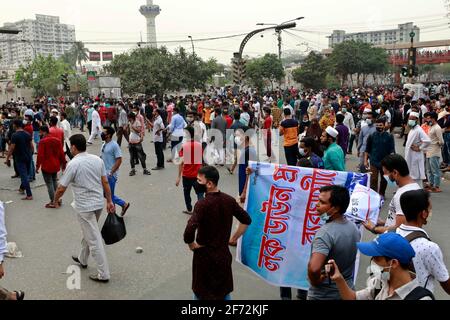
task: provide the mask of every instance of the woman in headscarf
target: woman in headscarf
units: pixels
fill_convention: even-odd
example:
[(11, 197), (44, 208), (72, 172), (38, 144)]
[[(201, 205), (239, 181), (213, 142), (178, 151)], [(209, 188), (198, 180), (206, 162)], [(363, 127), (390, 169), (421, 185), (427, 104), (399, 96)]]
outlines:
[(311, 124), (307, 131), (306, 136), (307, 137), (312, 137), (316, 142), (320, 143), (320, 138), (322, 134), (322, 130), (319, 124), (319, 123), (318, 119), (312, 119), (311, 122)]

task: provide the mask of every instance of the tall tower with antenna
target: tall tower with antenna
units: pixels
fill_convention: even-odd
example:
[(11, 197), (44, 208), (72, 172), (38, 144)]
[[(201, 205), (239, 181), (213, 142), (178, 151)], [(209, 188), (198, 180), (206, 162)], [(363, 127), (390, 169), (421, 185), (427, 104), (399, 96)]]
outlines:
[(147, 24), (147, 41), (150, 47), (157, 48), (156, 25), (155, 20), (158, 15), (159, 15), (161, 10), (159, 6), (153, 4), (153, 0), (147, 0), (147, 4), (140, 7), (140, 13), (146, 18)]

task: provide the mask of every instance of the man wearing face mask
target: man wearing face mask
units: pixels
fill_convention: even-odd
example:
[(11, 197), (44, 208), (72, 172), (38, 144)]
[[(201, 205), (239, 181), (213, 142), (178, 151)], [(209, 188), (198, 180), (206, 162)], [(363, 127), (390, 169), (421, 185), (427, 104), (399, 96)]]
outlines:
[(185, 143), (183, 144), (179, 154), (181, 162), (179, 165), (179, 170), (177, 179), (175, 184), (178, 188), (181, 182), (183, 183), (183, 192), (187, 210), (182, 212), (191, 216), (193, 208), (192, 205), (191, 192), (193, 188), (199, 200), (203, 199), (205, 191), (201, 189), (197, 182), (197, 176), (203, 162), (203, 153), (202, 146), (199, 142), (194, 140), (195, 134), (195, 128), (189, 125), (185, 130)]
[[(195, 300), (231, 300), (230, 294), (233, 290), (232, 257), (228, 244), (235, 245), (238, 240), (245, 232), (251, 223), (251, 219), (247, 212), (241, 208), (234, 198), (220, 191), (218, 185), (220, 177), (217, 169), (207, 165), (198, 171), (197, 182), (200, 188), (206, 191), (206, 197), (195, 205), (194, 212), (186, 227), (184, 234), (184, 241), (193, 253), (192, 288)], [(234, 216), (240, 223), (235, 233), (231, 235)]]
[(358, 249), (365, 255), (373, 257), (369, 269), (369, 273), (373, 275), (368, 281), (368, 287), (362, 290), (356, 292), (349, 287), (339, 269), (339, 262), (334, 260), (328, 261), (330, 271), (328, 274), (331, 280), (335, 282), (339, 290), (340, 297), (344, 300), (434, 300), (433, 294), (428, 290), (420, 286), (417, 279), (413, 279), (412, 275), (409, 270), (409, 265), (415, 255), (415, 251), (407, 240), (398, 234), (394, 233), (387, 233), (380, 236), (372, 242), (364, 243), (358, 243)]
[(428, 135), (431, 141), (431, 145), (429, 149), (426, 154), (426, 165), (428, 174), (429, 186), (424, 188), (434, 193), (440, 193), (443, 191), (440, 189), (441, 179), (442, 175), (439, 166), (440, 162), (441, 150), (442, 146), (444, 146), (444, 141), (442, 129), (437, 122), (438, 116), (436, 112), (425, 113), (426, 122), (430, 128)]
[[(384, 178), (384, 174), (381, 165), (381, 161), (388, 155), (395, 153), (395, 143), (393, 135), (386, 131), (386, 127), (385, 118), (379, 118), (376, 122), (376, 132), (369, 136), (367, 143), (366, 150), (364, 154), (364, 165), (367, 169), (370, 167), (371, 177), (371, 189), (377, 191), (384, 199), (387, 186), (387, 182)], [(378, 183), (378, 179), (380, 176), (380, 186)], [(370, 166), (369, 165), (370, 160)]]
[(438, 281), (447, 294), (450, 294), (450, 279), (448, 271), (445, 265), (442, 252), (438, 245), (431, 241), (427, 233), (422, 226), (427, 225), (432, 217), (432, 207), (429, 193), (423, 190), (406, 191), (400, 198), (401, 206), (406, 218), (406, 222), (399, 227), (396, 232), (408, 240), (416, 253), (413, 263), (418, 283), (423, 287), (434, 293)]
[(391, 154), (382, 160), (381, 165), (383, 169), (385, 179), (391, 187), (399, 187), (389, 205), (388, 214), (386, 221), (379, 220), (376, 226), (375, 226), (369, 221), (363, 224), (368, 230), (375, 234), (381, 234), (387, 232), (396, 230), (400, 225), (406, 222), (405, 217), (400, 204), (400, 198), (402, 194), (408, 191), (422, 189), (410, 176), (407, 162), (403, 157), (397, 154)]
[(357, 250), (356, 244), (360, 241), (361, 236), (354, 223), (346, 219), (344, 215), (350, 203), (350, 197), (349, 192), (345, 187), (333, 185), (321, 188), (319, 198), (316, 209), (321, 218), (325, 223), (316, 234), (312, 244), (312, 252), (308, 267), (308, 276), (311, 286), (308, 293), (308, 300), (340, 300), (339, 290), (335, 283), (331, 283), (325, 274), (324, 268), (328, 260), (333, 259), (341, 267), (344, 281), (350, 288), (354, 288), (354, 275)]
[(311, 164), (312, 168), (321, 169), (325, 169), (324, 163), (322, 159), (318, 154), (320, 151), (318, 146), (315, 140), (311, 137), (307, 137), (302, 140), (300, 144), (300, 148), (299, 152), (302, 157), (302, 159), (307, 159)]
[(324, 165), (326, 170), (345, 171), (345, 157), (344, 153), (342, 149), (336, 142), (338, 135), (339, 134), (337, 130), (331, 127), (329, 127), (324, 131), (322, 133), (321, 139), (321, 143), (325, 148), (323, 159)]
[(424, 152), (426, 152), (431, 143), (431, 140), (420, 126), (419, 121), (419, 113), (415, 112), (411, 112), (409, 116), (408, 126), (412, 129), (409, 132), (405, 150), (405, 158), (408, 164), (410, 171), (410, 175), (413, 180), (421, 186), (426, 178), (425, 171), (425, 159)]
[(54, 208), (53, 201), (54, 203), (54, 197), (57, 187), (57, 175), (60, 170), (65, 170), (66, 160), (63, 148), (59, 139), (50, 135), (48, 126), (42, 126), (39, 132), (40, 142), (38, 148), (38, 152), (36, 166), (36, 174), (42, 169), (42, 174), (47, 188), (50, 201), (45, 207), (48, 208)]
[(122, 217), (125, 215), (130, 206), (130, 203), (127, 203), (115, 195), (115, 190), (118, 180), (118, 174), (120, 167), (122, 163), (122, 154), (121, 149), (117, 142), (112, 139), (114, 135), (115, 131), (112, 127), (104, 127), (101, 136), (103, 143), (104, 141), (101, 151), (101, 159), (103, 160), (106, 169), (108, 182), (111, 190), (111, 196), (114, 204), (122, 207)]
[(360, 164), (359, 169), (361, 173), (365, 173), (369, 170), (368, 169), (364, 164), (364, 154), (366, 151), (368, 137), (375, 132), (376, 132), (376, 127), (374, 124), (374, 117), (373, 112), (367, 112), (366, 115), (367, 117), (365, 121), (367, 125), (361, 128), (361, 131), (359, 136), (358, 149), (358, 156), (360, 159)]

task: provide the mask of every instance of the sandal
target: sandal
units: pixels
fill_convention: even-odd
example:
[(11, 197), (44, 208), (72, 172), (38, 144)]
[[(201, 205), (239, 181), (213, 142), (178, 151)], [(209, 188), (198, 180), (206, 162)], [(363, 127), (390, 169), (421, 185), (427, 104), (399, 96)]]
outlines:
[(45, 206), (47, 209), (56, 209), (56, 206), (52, 203), (50, 203)]
[(229, 168), (227, 168), (227, 169), (231, 176), (232, 175), (234, 174), (232, 170)]
[(21, 291), (14, 291), (16, 294), (16, 300), (19, 301), (20, 301), (24, 300), (25, 292)]

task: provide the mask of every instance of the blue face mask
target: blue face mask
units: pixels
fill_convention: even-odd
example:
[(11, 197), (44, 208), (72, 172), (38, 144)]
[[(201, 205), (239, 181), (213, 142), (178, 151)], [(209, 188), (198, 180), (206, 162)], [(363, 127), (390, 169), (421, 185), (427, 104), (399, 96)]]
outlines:
[(393, 182), (388, 175), (384, 175), (384, 177), (387, 182), (389, 187), (397, 187), (397, 184), (395, 180)]

